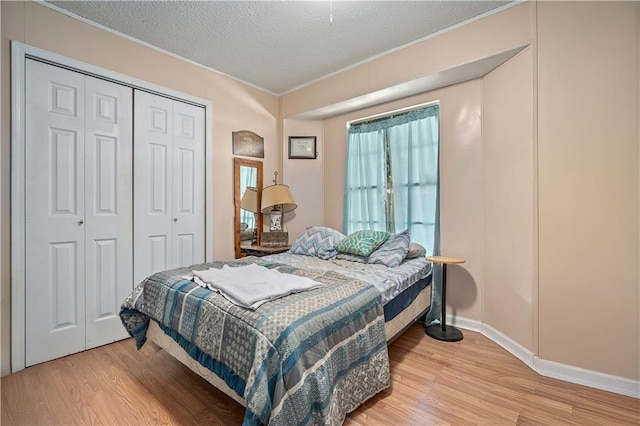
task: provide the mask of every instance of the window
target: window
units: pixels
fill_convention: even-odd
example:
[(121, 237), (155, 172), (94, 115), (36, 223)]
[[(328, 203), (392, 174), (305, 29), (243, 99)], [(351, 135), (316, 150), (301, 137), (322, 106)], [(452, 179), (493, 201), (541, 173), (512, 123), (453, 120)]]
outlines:
[(423, 244), (429, 254), (433, 253), (436, 229), (438, 173), (439, 119), (439, 105), (432, 105), (407, 112), (350, 125), (348, 130), (344, 204), (344, 232), (349, 233), (364, 229), (383, 230), (393, 233), (409, 229), (412, 241)]

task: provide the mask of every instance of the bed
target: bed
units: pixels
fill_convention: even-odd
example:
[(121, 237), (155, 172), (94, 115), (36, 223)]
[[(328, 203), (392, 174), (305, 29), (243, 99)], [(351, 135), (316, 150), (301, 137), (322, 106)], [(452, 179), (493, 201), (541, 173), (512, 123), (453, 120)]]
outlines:
[(389, 343), (399, 336), (407, 328), (426, 313), (430, 305), (431, 264), (423, 257), (408, 259), (396, 268), (388, 268), (381, 265), (364, 264), (347, 260), (334, 259), (326, 260), (311, 256), (293, 254), (287, 252), (267, 256), (262, 259), (306, 269), (329, 270), (373, 284), (381, 292), (384, 314), (386, 339)]
[[(410, 259), (395, 268), (286, 252), (261, 258), (248, 257), (228, 262), (212, 262), (154, 274), (139, 285), (123, 304), (120, 318), (140, 348), (148, 338), (246, 408), (244, 424), (342, 424), (346, 415), (372, 396), (389, 386), (389, 364), (386, 345), (427, 311), (430, 299), (430, 264), (423, 258)], [(283, 273), (309, 278), (323, 284), (320, 288), (294, 294), (267, 302), (255, 310), (242, 308), (219, 294), (200, 286), (189, 279), (192, 272), (225, 267), (255, 265)]]

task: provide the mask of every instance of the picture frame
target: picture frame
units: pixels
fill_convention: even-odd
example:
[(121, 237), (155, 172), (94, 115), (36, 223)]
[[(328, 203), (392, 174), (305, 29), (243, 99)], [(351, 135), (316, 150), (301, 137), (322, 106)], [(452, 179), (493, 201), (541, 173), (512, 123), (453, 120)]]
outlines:
[(316, 142), (316, 136), (291, 136), (288, 138), (289, 142), (288, 159), (317, 159)]
[(236, 131), (232, 132), (233, 154), (234, 155), (246, 156), (251, 157), (264, 158), (264, 138), (253, 132), (246, 130)]

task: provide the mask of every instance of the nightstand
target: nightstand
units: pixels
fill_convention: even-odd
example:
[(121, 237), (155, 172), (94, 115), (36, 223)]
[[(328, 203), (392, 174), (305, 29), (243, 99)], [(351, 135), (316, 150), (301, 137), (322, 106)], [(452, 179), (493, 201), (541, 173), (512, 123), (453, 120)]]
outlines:
[(437, 263), (442, 264), (442, 283), (441, 306), (441, 324), (428, 325), (426, 328), (426, 334), (435, 339), (445, 341), (458, 341), (463, 339), (463, 335), (461, 331), (452, 325), (446, 326), (446, 282), (447, 264), (460, 264), (466, 261), (463, 259), (454, 257), (436, 256), (430, 256), (426, 258), (433, 263)]
[(272, 247), (268, 247), (256, 245), (246, 245), (241, 247), (241, 253), (245, 256), (254, 256), (258, 257), (285, 252), (289, 250), (291, 246)]

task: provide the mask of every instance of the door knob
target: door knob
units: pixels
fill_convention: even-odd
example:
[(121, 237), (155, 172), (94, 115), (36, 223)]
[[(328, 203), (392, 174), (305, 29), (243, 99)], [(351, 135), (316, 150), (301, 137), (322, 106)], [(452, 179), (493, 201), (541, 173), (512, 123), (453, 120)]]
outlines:
[(84, 220), (80, 219), (78, 222), (78, 224), (79, 226), (84, 224)]
[(176, 218), (175, 216), (173, 219), (173, 222), (177, 222), (178, 220), (177, 216)]

